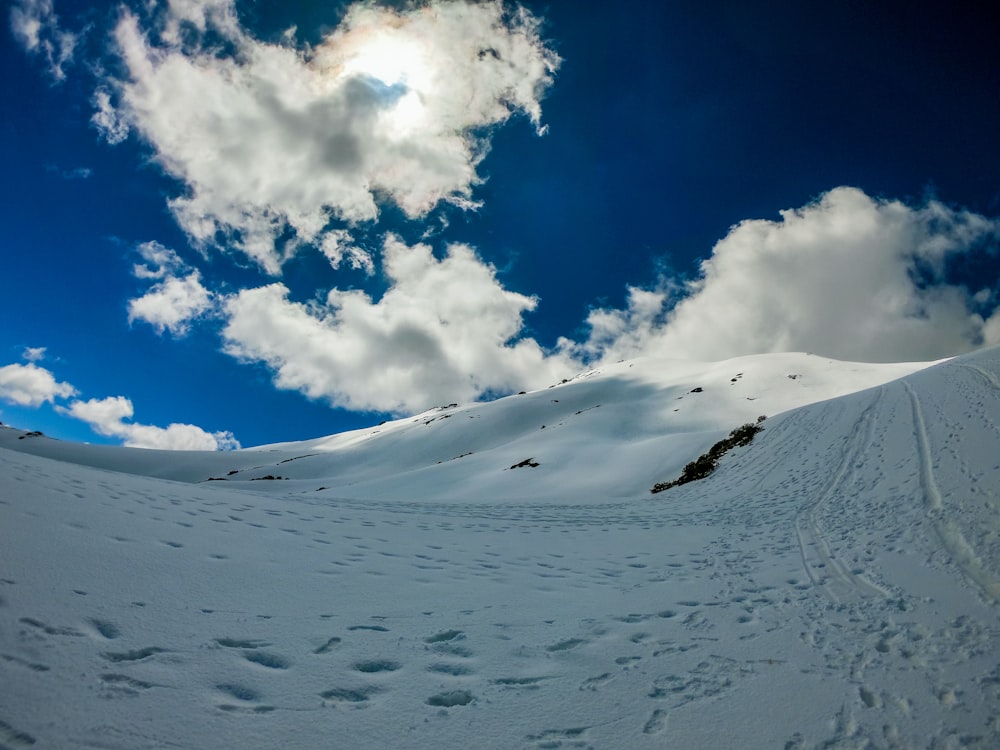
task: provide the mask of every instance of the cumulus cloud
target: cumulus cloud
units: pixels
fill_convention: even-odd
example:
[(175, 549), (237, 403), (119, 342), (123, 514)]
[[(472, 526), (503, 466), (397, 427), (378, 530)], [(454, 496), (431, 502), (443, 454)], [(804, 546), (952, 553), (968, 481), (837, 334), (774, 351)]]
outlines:
[(175, 336), (183, 336), (188, 332), (191, 321), (212, 308), (212, 294), (202, 285), (199, 272), (195, 271), (182, 278), (170, 277), (158, 283), (142, 296), (128, 301), (128, 318), (130, 323), (141, 320), (151, 325), (160, 333), (168, 331)]
[(1000, 319), (996, 313), (984, 320), (985, 311), (995, 307), (994, 289), (968, 289), (947, 281), (947, 261), (962, 253), (980, 251), (1000, 236), (1000, 222), (946, 207), (935, 200), (915, 209), (898, 201), (873, 199), (858, 189), (840, 186), (803, 208), (781, 211), (781, 221), (750, 220), (738, 224), (714, 248), (712, 256), (702, 263), (699, 279), (655, 289), (630, 288), (626, 309), (596, 309), (589, 314), (590, 336), (581, 346), (563, 340), (566, 349), (583, 358), (613, 360), (650, 352), (690, 359), (716, 360), (749, 353), (806, 350), (845, 360), (876, 361), (916, 361), (937, 359), (1000, 340)]
[[(77, 394), (76, 389), (68, 383), (58, 382), (52, 372), (29, 361), (29, 365), (11, 364), (0, 368), (0, 399), (19, 406), (37, 407), (46, 402), (51, 403), (58, 398), (68, 398)], [(44, 352), (44, 349), (28, 349), (28, 353)]]
[(22, 358), (29, 362), (36, 362), (44, 359), (47, 349), (46, 347), (25, 347), (25, 348), (22, 354)]
[(15, 38), (30, 54), (42, 56), (46, 61), (50, 75), (58, 82), (65, 79), (65, 67), (72, 62), (78, 39), (77, 35), (60, 28), (58, 17), (54, 12), (51, 0), (18, 0), (12, 7), (10, 17), (11, 29)]
[(267, 363), (274, 372), (275, 384), (349, 409), (412, 412), (437, 404), (471, 400), (485, 393), (544, 386), (576, 371), (577, 365), (562, 354), (547, 355), (533, 339), (516, 339), (522, 328), (522, 315), (536, 307), (536, 299), (503, 289), (492, 266), (482, 262), (468, 245), (450, 244), (445, 258), (438, 261), (427, 244), (408, 246), (391, 235), (383, 248), (383, 270), (390, 281), (390, 288), (377, 302), (361, 291), (333, 289), (323, 303), (303, 304), (289, 300), (289, 291), (282, 283), (243, 291), (229, 298), (225, 310), (228, 320), (223, 332), (227, 352), (241, 359)]
[(523, 334), (523, 315), (535, 308), (538, 300), (503, 288), (492, 267), (482, 262), (468, 245), (450, 245), (442, 261), (424, 243), (410, 247), (391, 235), (382, 250), (382, 268), (389, 290), (377, 301), (361, 291), (333, 289), (322, 302), (296, 303), (282, 283), (248, 290), (226, 298), (225, 351), (243, 360), (266, 363), (273, 371), (276, 385), (352, 409), (412, 412), (432, 405), (549, 384), (591, 363), (651, 354), (713, 361), (750, 353), (807, 350), (846, 360), (877, 361), (932, 360), (989, 343), (1000, 343), (1000, 312), (996, 312), (996, 289), (967, 289), (948, 281), (948, 264), (959, 254), (994, 250), (1000, 222), (931, 201), (920, 207), (870, 197), (857, 188), (835, 188), (802, 208), (783, 211), (779, 221), (750, 220), (738, 224), (720, 241), (694, 281), (664, 279), (653, 288), (631, 287), (624, 309), (595, 309), (588, 315), (589, 337), (580, 343), (563, 338), (551, 352)]
[[(551, 383), (591, 363), (653, 353), (692, 359), (717, 359), (762, 351), (809, 350), (844, 359), (875, 360), (933, 359), (1000, 339), (996, 289), (966, 289), (948, 281), (948, 261), (998, 235), (997, 222), (932, 201), (918, 207), (872, 198), (853, 188), (836, 188), (805, 207), (783, 211), (779, 221), (742, 221), (717, 243), (694, 281), (667, 279), (651, 287), (630, 287), (625, 308), (592, 310), (586, 341), (563, 339), (549, 352), (524, 334), (523, 319), (538, 300), (504, 288), (494, 270), (465, 245), (451, 245), (440, 259), (424, 243), (410, 247), (389, 235), (380, 254), (359, 245), (384, 206), (394, 204), (410, 219), (425, 219), (442, 202), (472, 208), (492, 128), (521, 113), (541, 134), (541, 101), (561, 61), (541, 38), (537, 18), (497, 0), (437, 0), (391, 8), (365, 2), (348, 6), (340, 24), (313, 46), (298, 44), (291, 29), (277, 43), (256, 39), (241, 25), (232, 0), (170, 0), (121, 13), (113, 34), (121, 77), (105, 75), (94, 94), (94, 123), (111, 143), (137, 133), (150, 147), (153, 159), (181, 185), (169, 208), (196, 248), (237, 251), (273, 276), (304, 245), (325, 256), (333, 269), (384, 273), (387, 289), (380, 298), (341, 285), (310, 303), (299, 301), (283, 283), (248, 289), (224, 297), (207, 289), (200, 275), (166, 247), (146, 242), (133, 274), (149, 287), (128, 305), (129, 319), (180, 336), (200, 317), (221, 316), (225, 351), (241, 360), (267, 364), (277, 386), (348, 408), (399, 412)], [(117, 430), (138, 428), (119, 418)]]
[[(97, 434), (123, 439), (125, 446), (177, 450), (231, 450), (241, 448), (231, 431), (210, 433), (194, 425), (173, 423), (164, 428), (131, 422), (134, 411), (132, 402), (125, 397), (116, 396), (102, 399), (74, 400), (67, 406), (55, 405), (55, 411), (88, 423)], [(0, 368), (0, 400), (26, 407), (37, 407), (45, 403), (53, 403), (57, 399), (68, 399), (78, 395), (78, 390), (68, 383), (57, 381), (53, 373), (31, 362), (27, 364), (12, 364)], [(32, 348), (25, 348), (23, 356), (30, 360), (44, 357), (45, 347)]]
[(134, 414), (133, 403), (122, 395), (100, 399), (91, 399), (87, 401), (74, 401), (67, 407), (58, 407), (61, 412), (87, 423), (99, 434), (122, 439), (127, 447), (148, 448), (171, 450), (230, 450), (239, 448), (240, 444), (230, 432), (210, 433), (194, 425), (173, 423), (164, 428), (130, 422)]
[(194, 242), (203, 248), (217, 243), (239, 250), (276, 276), (283, 260), (305, 242), (320, 245), (333, 226), (375, 220), (380, 200), (394, 202), (411, 218), (422, 217), (442, 201), (471, 207), (477, 168), (489, 146), (489, 129), (521, 111), (542, 131), (540, 101), (560, 60), (540, 39), (537, 20), (523, 8), (508, 9), (499, 1), (438, 0), (399, 10), (359, 2), (348, 9), (341, 24), (314, 47), (298, 48), (255, 40), (239, 23), (231, 0), (171, 0), (159, 15), (148, 21), (124, 10), (113, 37), (127, 73), (122, 79), (108, 78), (96, 92), (94, 122), (112, 143), (134, 130), (153, 147), (155, 160), (186, 189), (169, 204), (176, 218)]
[(203, 286), (199, 272), (188, 268), (176, 252), (156, 242), (147, 242), (138, 246), (137, 251), (144, 261), (133, 266), (133, 274), (136, 278), (157, 282), (143, 295), (128, 302), (128, 318), (130, 323), (141, 320), (151, 325), (160, 333), (168, 331), (175, 336), (184, 336), (188, 331), (191, 322), (214, 308), (214, 295)]

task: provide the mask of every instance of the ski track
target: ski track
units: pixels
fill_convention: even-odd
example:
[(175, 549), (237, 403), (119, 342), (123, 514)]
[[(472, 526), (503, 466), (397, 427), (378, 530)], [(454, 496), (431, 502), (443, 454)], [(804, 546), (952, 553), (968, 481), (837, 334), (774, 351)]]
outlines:
[(807, 575), (814, 584), (823, 586), (834, 601), (840, 603), (853, 597), (869, 595), (888, 596), (884, 590), (849, 570), (833, 555), (817, 521), (818, 513), (828, 505), (849, 478), (860, 457), (871, 442), (873, 423), (883, 391), (881, 387), (876, 390), (872, 401), (861, 414), (857, 425), (845, 438), (845, 444), (837, 468), (827, 484), (820, 492), (815, 502), (804, 507), (797, 516), (795, 522), (803, 566)]
[[(928, 515), (944, 547), (965, 576), (977, 586), (984, 595), (995, 603), (1000, 597), (1000, 582), (984, 569), (975, 551), (957, 526), (949, 517), (934, 475), (932, 452), (919, 397), (910, 384), (902, 382), (912, 402), (914, 429), (920, 463), (920, 481), (927, 508)], [(979, 368), (968, 368), (980, 373), (986, 373)]]
[[(951, 369), (949, 401), (931, 404), (918, 382), (902, 381), (772, 420), (752, 446), (734, 452), (712, 478), (649, 498), (597, 504), (385, 502), (301, 495), (279, 496), (129, 477), (0, 450), (0, 735), (0, 747), (206, 748), (205, 737), (225, 737), (229, 747), (322, 746), (346, 736), (358, 747), (606, 748), (623, 747), (947, 748), (1000, 746), (1000, 669), (997, 665), (997, 581), (985, 562), (994, 560), (958, 513), (949, 483), (977, 476), (954, 405), (976, 414), (983, 384), (996, 389), (996, 378), (976, 365)], [(981, 502), (996, 502), (988, 486), (995, 474), (982, 474)], [(53, 565), (53, 549), (73, 562)]]
[(968, 370), (976, 373), (986, 381), (993, 389), (1000, 390), (1000, 379), (993, 373), (977, 365), (969, 363), (962, 363), (961, 366)]

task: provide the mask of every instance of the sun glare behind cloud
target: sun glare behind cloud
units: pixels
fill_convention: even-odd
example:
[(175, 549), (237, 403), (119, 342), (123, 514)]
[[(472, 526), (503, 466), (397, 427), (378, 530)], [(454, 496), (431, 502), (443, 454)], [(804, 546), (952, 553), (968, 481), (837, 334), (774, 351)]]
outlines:
[(436, 79), (432, 52), (423, 41), (392, 27), (376, 29), (362, 26), (350, 30), (338, 39), (335, 47), (336, 75), (339, 80), (353, 76), (363, 76), (375, 80), (380, 84), (399, 93), (393, 97), (380, 118), (389, 136), (404, 137), (414, 132), (425, 119), (425, 97), (433, 94)]
[(345, 58), (342, 69), (342, 75), (366, 75), (376, 79), (388, 87), (403, 83), (408, 89), (419, 89), (428, 85), (430, 76), (427, 56), (420, 43), (388, 32), (373, 32), (367, 29), (362, 29), (342, 39), (341, 44), (347, 43), (343, 52)]

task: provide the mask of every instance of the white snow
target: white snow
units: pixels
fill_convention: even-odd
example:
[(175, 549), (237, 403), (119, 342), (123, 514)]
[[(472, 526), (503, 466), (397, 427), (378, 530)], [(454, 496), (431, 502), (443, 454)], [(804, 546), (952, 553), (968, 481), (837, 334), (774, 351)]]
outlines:
[[(0, 747), (83, 748), (627, 748), (1000, 747), (1000, 652), (997, 647), (1000, 547), (1000, 349), (990, 349), (937, 364), (876, 365), (838, 362), (806, 354), (762, 355), (710, 364), (648, 360), (627, 361), (546, 389), (484, 404), (443, 405), (422, 415), (331, 437), (228, 453), (161, 452), (71, 444), (0, 428)], [(734, 428), (762, 414), (769, 416), (752, 445), (731, 451), (711, 477), (654, 495), (648, 493)]]

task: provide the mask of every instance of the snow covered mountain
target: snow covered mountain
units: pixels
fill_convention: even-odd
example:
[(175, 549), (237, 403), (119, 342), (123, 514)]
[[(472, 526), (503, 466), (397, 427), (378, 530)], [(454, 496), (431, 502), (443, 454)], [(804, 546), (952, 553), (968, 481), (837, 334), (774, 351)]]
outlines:
[[(709, 364), (656, 360), (623, 362), (544, 389), (483, 404), (444, 405), (414, 417), (336, 436), (228, 453), (175, 453), (71, 444), (0, 428), (0, 747), (103, 748), (317, 748), (994, 747), (1000, 745), (1000, 652), (997, 648), (1000, 579), (1000, 349), (989, 349), (933, 366), (842, 363), (806, 354), (762, 355)], [(711, 477), (654, 495), (649, 493), (736, 426), (768, 415), (753, 444), (727, 454)]]

